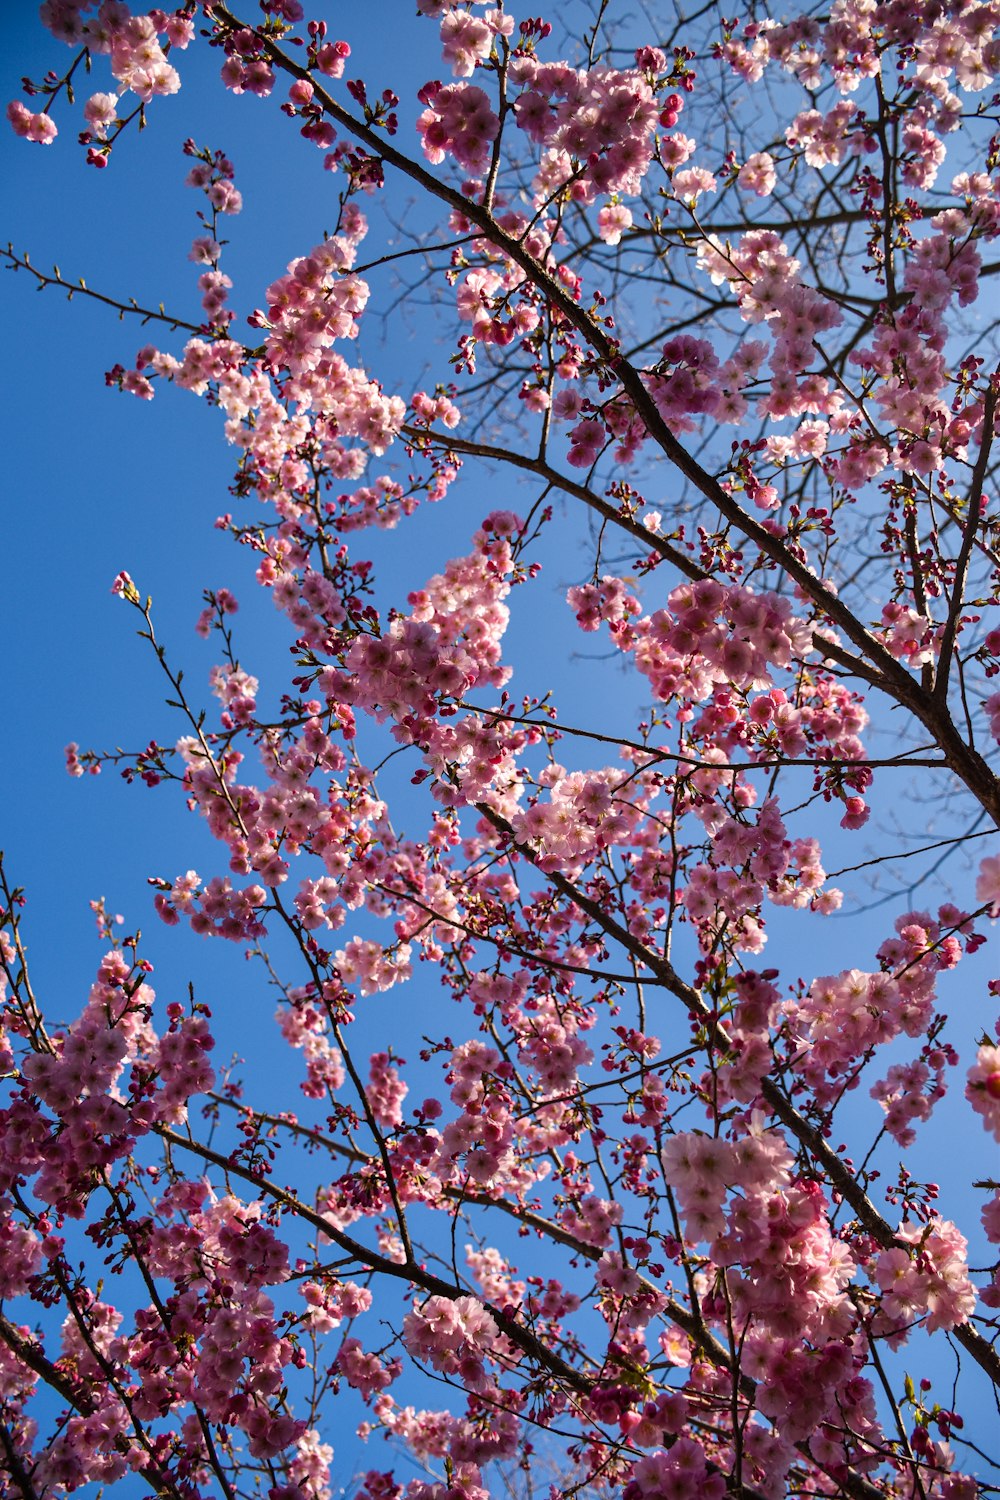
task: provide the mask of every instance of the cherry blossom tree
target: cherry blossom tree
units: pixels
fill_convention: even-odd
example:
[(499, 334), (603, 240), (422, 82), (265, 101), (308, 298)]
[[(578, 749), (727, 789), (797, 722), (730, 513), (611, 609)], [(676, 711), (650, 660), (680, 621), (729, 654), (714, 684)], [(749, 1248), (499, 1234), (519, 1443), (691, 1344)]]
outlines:
[[(235, 289), (223, 264), (242, 194), (224, 150), (185, 145), (200, 221), (191, 252), (202, 307), (195, 319), (95, 293), (160, 332), (109, 372), (109, 383), (140, 399), (209, 401), (233, 451), (235, 480), (219, 525), (240, 545), (230, 583), (269, 592), (293, 658), (285, 678), (264, 686), (239, 659), (235, 592), (209, 589), (197, 630), (217, 645), (210, 712), (182, 678), (183, 643), (159, 639), (150, 602), (125, 571), (115, 581), (181, 727), (134, 754), (68, 747), (70, 775), (115, 769), (188, 802), (221, 847), (213, 870), (153, 874), (158, 917), (243, 948), (278, 998), (277, 1035), (299, 1058), (300, 1097), (273, 1112), (212, 1063), (217, 1021), (197, 993), (154, 996), (147, 953), (98, 906), (108, 953), (71, 1014), (32, 989), (15, 870), (3, 875), (0, 1181), (0, 1465), (10, 1494), (41, 1500), (96, 1484), (154, 1496), (325, 1500), (344, 1412), (363, 1402), (368, 1464), (356, 1500), (479, 1500), (541, 1454), (557, 1465), (556, 1493), (619, 1493), (627, 1500), (798, 1496), (962, 1500), (996, 1491), (1000, 1208), (1000, 981), (948, 979), (1000, 915), (1000, 855), (967, 839), (1000, 820), (1000, 786), (987, 759), (1000, 733), (995, 417), (1000, 381), (995, 325), (981, 320), (1000, 223), (1000, 7), (977, 0), (837, 0), (827, 9), (571, 9), (548, 21), (460, 0), (427, 0), (392, 25), (437, 39), (441, 68), (414, 98), (352, 75), (349, 15), (332, 30), (295, 0), (131, 14), (121, 0), (45, 0), (41, 20), (71, 57), (7, 108), (26, 146), (61, 150), (74, 132), (95, 171), (183, 106), (186, 59), (211, 47), (226, 90), (271, 99), (276, 145), (311, 156), (337, 222), (263, 287)], [(505, 648), (512, 616), (542, 611), (541, 550), (554, 535), (590, 550), (560, 608), (613, 656), (640, 712), (616, 689), (579, 716)], [(947, 891), (903, 875), (879, 936), (826, 975), (809, 966), (814, 932), (844, 901), (823, 864), (851, 864), (869, 814), (883, 872), (949, 859)], [(436, 298), (438, 376), (416, 392), (350, 353), (385, 271)], [(383, 529), (402, 550), (413, 515), (435, 508), (451, 560), (395, 600), (364, 553)], [(968, 1223), (951, 1219), (912, 1165), (947, 1090)], [(407, 193), (428, 217), (390, 250), (368, 220)], [(409, 1063), (388, 1040), (416, 990), (431, 995)], [(7, 267), (42, 286), (75, 284), (10, 247)], [(520, 508), (481, 504), (490, 464)], [(947, 798), (948, 836), (932, 835), (928, 798)], [(909, 837), (894, 839), (887, 809), (905, 797)]]

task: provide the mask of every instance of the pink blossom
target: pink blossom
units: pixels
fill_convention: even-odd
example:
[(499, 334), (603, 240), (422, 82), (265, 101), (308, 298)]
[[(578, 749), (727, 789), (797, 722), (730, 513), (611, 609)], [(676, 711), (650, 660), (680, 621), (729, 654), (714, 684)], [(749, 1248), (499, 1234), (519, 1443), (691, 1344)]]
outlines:
[(1000, 855), (986, 857), (981, 861), (976, 883), (976, 895), (977, 901), (988, 907), (990, 916), (994, 918), (1000, 914)]
[(114, 93), (95, 93), (85, 103), (83, 112), (85, 117), (99, 139), (104, 139), (109, 126), (113, 124), (117, 114), (118, 99)]
[(198, 264), (212, 265), (216, 262), (221, 251), (219, 243), (213, 238), (207, 235), (195, 238), (188, 258)]
[(984, 1044), (978, 1048), (976, 1064), (969, 1070), (966, 1088), (966, 1096), (975, 1111), (982, 1116), (985, 1128), (1000, 1142), (1000, 1048), (989, 1044)]
[(7, 116), (16, 134), (35, 143), (46, 145), (51, 144), (58, 134), (57, 128), (53, 120), (44, 112), (31, 113), (18, 101), (12, 101), (7, 107)]
[(716, 180), (712, 173), (703, 168), (687, 168), (674, 174), (672, 184), (674, 195), (680, 199), (695, 203), (702, 194), (715, 191), (717, 186)]
[(495, 1320), (475, 1298), (464, 1296), (452, 1300), (439, 1296), (431, 1296), (414, 1308), (404, 1319), (403, 1336), (408, 1351), (416, 1358), (425, 1360), (442, 1373), (460, 1373), (466, 1385), (473, 1389), (485, 1383), (484, 1363), (496, 1344), (499, 1333)]
[(486, 22), (466, 11), (452, 10), (444, 15), (441, 22), (441, 36), (444, 60), (451, 64), (453, 75), (460, 77), (470, 77), (475, 70), (476, 63), (489, 57), (493, 32)]
[(601, 209), (598, 215), (598, 231), (602, 240), (607, 244), (613, 246), (620, 243), (622, 234), (632, 226), (633, 220), (632, 215), (628, 208), (621, 204), (611, 204)]
[(773, 159), (768, 152), (757, 152), (751, 154), (739, 171), (737, 180), (740, 187), (761, 197), (769, 196), (773, 191), (777, 181), (777, 174)]

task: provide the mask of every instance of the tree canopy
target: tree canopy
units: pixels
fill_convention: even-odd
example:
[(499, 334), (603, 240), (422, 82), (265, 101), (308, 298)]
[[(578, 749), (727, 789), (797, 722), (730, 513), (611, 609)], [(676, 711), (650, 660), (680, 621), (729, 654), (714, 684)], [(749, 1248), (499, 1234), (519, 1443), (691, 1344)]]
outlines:
[[(991, 244), (1000, 234), (1000, 6), (975, 0), (835, 0), (830, 7), (568, 4), (547, 19), (451, 0), (324, 20), (294, 0), (131, 13), (119, 0), (45, 0), (54, 67), (7, 107), (17, 149), (63, 152), (66, 172), (111, 175), (212, 87), (261, 99), (273, 151), (316, 218), (311, 238), (257, 286), (229, 275), (244, 208), (238, 141), (184, 140), (198, 305), (146, 304), (9, 245), (7, 285), (105, 303), (123, 346), (107, 384), (143, 401), (209, 404), (233, 475), (202, 520), (237, 543), (228, 584), (207, 586), (197, 630), (213, 650), (208, 696), (184, 672), (191, 641), (163, 634), (140, 576), (112, 580), (170, 710), (135, 749), (68, 745), (69, 775), (123, 774), (139, 807), (150, 788), (209, 830), (211, 868), (148, 872), (160, 925), (140, 938), (95, 902), (105, 952), (88, 995), (50, 997), (31, 984), (28, 948), (57, 940), (17, 888), (16, 849), (0, 869), (0, 1473), (24, 1500), (100, 1486), (176, 1500), (398, 1500), (480, 1500), (501, 1490), (662, 1500), (847, 1496), (857, 1500), (970, 1500), (998, 1489), (1000, 984), (984, 970), (1000, 905), (998, 498), (994, 444), (1000, 380)], [(153, 961), (180, 925), (241, 951), (239, 1013), (199, 989), (154, 994)], [(239, 596), (263, 591), (273, 652), (243, 653)], [(384, 27), (383, 79), (355, 75), (351, 28)], [(284, 1062), (233, 1070), (220, 1060), (251, 1027)], [(197, 569), (203, 537), (156, 518), (158, 544)], [(265, 254), (281, 205), (247, 200), (246, 217)], [(948, 1182), (920, 1180), (935, 1132), (952, 1156)], [(336, 1466), (351, 1427), (367, 1442), (356, 1474)]]

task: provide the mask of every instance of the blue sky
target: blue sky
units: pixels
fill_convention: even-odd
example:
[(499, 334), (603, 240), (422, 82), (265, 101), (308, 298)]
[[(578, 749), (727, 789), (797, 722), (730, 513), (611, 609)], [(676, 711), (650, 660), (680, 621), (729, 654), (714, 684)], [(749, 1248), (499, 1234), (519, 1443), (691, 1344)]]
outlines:
[[(215, 650), (193, 634), (203, 587), (225, 585), (239, 596), (238, 649), (245, 666), (278, 690), (288, 633), (252, 579), (252, 561), (211, 525), (228, 508), (233, 455), (222, 438), (220, 416), (184, 393), (163, 390), (148, 404), (105, 390), (103, 373), (149, 339), (177, 353), (183, 339), (52, 289), (37, 294), (26, 272), (0, 274), (7, 344), (3, 618), (5, 711), (0, 741), (3, 829), (9, 876), (28, 891), (25, 925), (36, 987), (52, 1017), (70, 1020), (81, 1007), (102, 951), (88, 902), (102, 895), (131, 931), (141, 925), (161, 1001), (185, 992), (189, 978), (217, 1013), (220, 1059), (238, 1049), (271, 1097), (248, 1089), (251, 1102), (294, 1109), (298, 1061), (275, 1050), (271, 997), (235, 948), (162, 927), (153, 913), (146, 877), (225, 868), (217, 846), (171, 790), (125, 786), (112, 770), (74, 782), (63, 771), (64, 744), (137, 749), (152, 736), (167, 743), (184, 729), (167, 708), (149, 649), (135, 637), (136, 618), (109, 590), (122, 567), (153, 600), (158, 634), (203, 702)], [(231, 241), (222, 266), (235, 281), (234, 303), (242, 317), (291, 258), (309, 249), (333, 223), (335, 182), (270, 101), (233, 97), (208, 84), (218, 57), (198, 47), (180, 61), (185, 84), (179, 97), (155, 102), (145, 135), (124, 137), (107, 172), (89, 170), (73, 137), (78, 111), (59, 110), (60, 139), (45, 150), (2, 136), (6, 238), (46, 271), (56, 262), (67, 279), (199, 321), (195, 268), (186, 260), (200, 197), (184, 186), (183, 138), (226, 150), (234, 162), (246, 212), (226, 225)], [(642, 694), (602, 657), (604, 638), (579, 636), (560, 597), (587, 572), (582, 529), (573, 522), (553, 527), (541, 550), (547, 583), (526, 615), (516, 610), (507, 652), (519, 667), (514, 689), (541, 691), (554, 684), (570, 718), (594, 728), (634, 724)], [(372, 542), (385, 596), (398, 603), (453, 554), (463, 553), (481, 517), (496, 504), (525, 510), (532, 493), (481, 471), (465, 473), (444, 503)], [(874, 968), (874, 951), (891, 926), (892, 907), (875, 908), (861, 879), (848, 878), (855, 916), (819, 922), (772, 912), (773, 961), (823, 972), (848, 964)], [(412, 303), (385, 325), (370, 317), (360, 350), (372, 371), (406, 396), (419, 384), (429, 360), (444, 379), (447, 367), (433, 311)], [(410, 4), (391, 0), (379, 11), (354, 9), (348, 35), (356, 54), (352, 67), (371, 88), (414, 89), (439, 71), (434, 26), (412, 27), (415, 47), (394, 58), (385, 50), (386, 13), (410, 17)], [(945, 1181), (944, 1213), (967, 1221), (972, 1199), (953, 1177), (954, 1147), (941, 1125), (977, 1130), (962, 1102), (958, 1073), (940, 1119), (915, 1156), (916, 1171)], [(71, 55), (42, 31), (29, 5), (6, 23), (0, 68), (8, 99), (16, 96), (21, 75), (39, 76)], [(987, 956), (963, 963), (943, 1004), (956, 1018), (954, 1041), (967, 1049), (996, 1016), (986, 993)], [(384, 997), (366, 1025), (372, 1050), (405, 1029), (416, 999), (430, 1010), (437, 1002), (429, 976), (420, 973), (409, 990)], [(860, 861), (879, 846), (879, 824), (910, 811), (883, 782), (871, 830), (848, 840), (834, 833), (827, 868)], [(401, 192), (393, 208), (411, 229), (424, 212)], [(346, 1438), (337, 1466), (346, 1481), (353, 1463)], [(971, 889), (967, 864), (957, 889)]]

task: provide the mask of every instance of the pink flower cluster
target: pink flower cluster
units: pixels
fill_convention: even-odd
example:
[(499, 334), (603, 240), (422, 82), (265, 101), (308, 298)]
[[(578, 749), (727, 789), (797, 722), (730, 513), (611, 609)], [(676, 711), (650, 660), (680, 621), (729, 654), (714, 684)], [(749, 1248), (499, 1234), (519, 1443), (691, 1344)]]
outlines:
[(559, 1219), (561, 1226), (585, 1244), (602, 1250), (609, 1244), (613, 1231), (621, 1221), (623, 1213), (622, 1205), (594, 1195), (588, 1195), (563, 1210)]
[(43, 23), (56, 38), (72, 46), (85, 45), (91, 53), (108, 55), (112, 75), (124, 89), (132, 91), (142, 103), (147, 103), (154, 97), (176, 93), (180, 86), (180, 78), (175, 68), (168, 62), (163, 43), (173, 51), (186, 48), (194, 36), (194, 22), (182, 12), (171, 14), (158, 9), (147, 15), (133, 15), (121, 0), (102, 0), (95, 17), (85, 18), (85, 12), (91, 9), (93, 0), (45, 0), (40, 12)]
[(242, 195), (234, 184), (234, 169), (232, 163), (220, 152), (213, 153), (188, 151), (188, 154), (198, 154), (200, 158), (190, 170), (186, 179), (187, 185), (204, 191), (213, 214), (236, 215), (242, 211), (243, 204)]
[(193, 931), (206, 936), (218, 936), (234, 942), (246, 942), (261, 937), (266, 930), (259, 914), (267, 899), (267, 893), (260, 884), (235, 889), (229, 877), (213, 876), (203, 887), (196, 872), (189, 871), (172, 882), (154, 880), (150, 882), (158, 888), (154, 903), (158, 914), (167, 925), (177, 925), (182, 914), (188, 918)]
[(449, 154), (466, 172), (479, 173), (485, 170), (490, 158), (490, 151), (500, 123), (485, 92), (477, 86), (464, 83), (445, 85), (436, 82), (427, 84), (417, 96), (426, 107), (417, 122), (425, 156), (433, 165), (439, 165)]
[(798, 113), (785, 131), (786, 142), (794, 152), (801, 151), (807, 165), (821, 169), (829, 165), (839, 165), (846, 152), (855, 152), (861, 148), (861, 140), (848, 129), (857, 114), (853, 104), (847, 101), (839, 101), (824, 114), (817, 110), (809, 110)]
[(767, 152), (756, 152), (750, 154), (744, 164), (740, 167), (737, 178), (737, 183), (743, 190), (752, 192), (759, 197), (767, 197), (773, 192), (777, 182), (777, 173), (773, 157)]
[(407, 1350), (414, 1358), (425, 1361), (441, 1373), (458, 1375), (466, 1389), (475, 1391), (484, 1387), (487, 1381), (485, 1362), (497, 1356), (498, 1346), (504, 1344), (494, 1318), (477, 1299), (467, 1296), (452, 1299), (435, 1295), (414, 1306), (404, 1319), (403, 1336)]
[(689, 1437), (679, 1437), (670, 1448), (642, 1458), (633, 1465), (630, 1479), (623, 1492), (623, 1500), (659, 1500), (666, 1495), (672, 1500), (721, 1500), (726, 1492), (726, 1478), (718, 1469), (710, 1469), (704, 1449), (697, 1441)]
[(966, 1087), (966, 1097), (974, 1110), (982, 1117), (984, 1126), (1000, 1143), (1000, 1047), (987, 1043), (979, 1047), (975, 1064), (969, 1069)]
[(755, 378), (768, 348), (761, 341), (745, 341), (729, 360), (721, 363), (708, 341), (680, 334), (663, 345), (661, 361), (647, 379), (647, 384), (662, 417), (677, 431), (690, 431), (696, 427), (695, 417), (704, 416), (723, 422), (738, 424), (746, 417), (747, 403), (741, 393)]
[(295, 1445), (295, 1455), (288, 1467), (289, 1478), (298, 1491), (303, 1500), (327, 1500), (331, 1493), (331, 1466), (335, 1452), (331, 1444), (322, 1442), (319, 1433), (311, 1427), (300, 1434)]
[(379, 1052), (371, 1055), (369, 1077), (366, 1093), (375, 1118), (382, 1129), (389, 1130), (401, 1124), (403, 1119), (402, 1104), (409, 1091), (408, 1086), (401, 1078), (397, 1067), (392, 1064), (389, 1053)]
[(646, 73), (636, 70), (622, 71), (601, 66), (579, 71), (564, 64), (541, 64), (527, 55), (518, 58), (515, 65), (516, 80), (524, 86), (516, 101), (517, 126), (543, 151), (532, 187), (539, 207), (561, 188), (568, 188), (575, 201), (590, 204), (597, 193), (636, 195), (654, 157), (654, 132), (659, 122), (659, 108), (654, 90)]
[(322, 1283), (308, 1282), (302, 1286), (302, 1295), (308, 1307), (306, 1319), (310, 1327), (321, 1333), (330, 1331), (368, 1311), (372, 1304), (372, 1295), (370, 1291), (353, 1283), (331, 1279)]
[(834, 1422), (846, 1403), (857, 1410), (856, 1432), (878, 1432), (869, 1382), (857, 1379), (855, 1363), (845, 1342), (854, 1318), (845, 1290), (855, 1270), (849, 1246), (831, 1234), (828, 1203), (816, 1183), (791, 1180), (792, 1156), (781, 1136), (754, 1123), (747, 1134), (732, 1141), (689, 1133), (672, 1136), (663, 1147), (664, 1169), (680, 1204), (686, 1234), (694, 1242), (709, 1239), (712, 1264), (725, 1270), (727, 1297), (706, 1296), (702, 1312), (723, 1326), (728, 1316), (743, 1330), (744, 1367), (758, 1382), (757, 1403), (783, 1441), (792, 1443), (817, 1432), (826, 1421)]
[(839, 906), (842, 894), (833, 887), (819, 893), (825, 879), (816, 840), (790, 842), (775, 801), (769, 798), (762, 806), (755, 824), (744, 818), (729, 818), (717, 826), (711, 840), (709, 860), (690, 868), (687, 885), (680, 894), (689, 918), (697, 925), (706, 952), (713, 948), (719, 923), (728, 923), (735, 946), (746, 951), (759, 952), (766, 940), (756, 916), (766, 892), (777, 905), (791, 907), (808, 905), (827, 914)]
[(774, 419), (817, 411), (839, 421), (844, 397), (824, 375), (807, 373), (816, 361), (815, 339), (839, 325), (843, 317), (834, 302), (800, 279), (800, 262), (790, 254), (780, 236), (772, 230), (751, 230), (741, 236), (736, 246), (723, 246), (704, 239), (699, 247), (698, 261), (716, 286), (727, 282), (747, 323), (765, 323), (773, 336), (770, 389), (759, 407)]
[[(33, 1188), (39, 1198), (75, 1218), (83, 1215), (88, 1198), (106, 1169), (130, 1151), (136, 1140), (158, 1122), (184, 1120), (189, 1097), (212, 1088), (215, 1076), (205, 1057), (214, 1044), (203, 1014), (185, 1015), (180, 1005), (168, 1006), (169, 1028), (158, 1038), (148, 1021), (154, 994), (116, 950), (104, 958), (86, 1008), (65, 1034), (53, 1037), (53, 1050), (32, 1052), (22, 1065), (22, 1077), (57, 1118), (48, 1141), (49, 1127), (40, 1116), (28, 1139), (20, 1140), (11, 1116), (11, 1142), (21, 1159), (21, 1170), (37, 1175)], [(132, 1066), (127, 1096), (118, 1087), (128, 1066)]]
[(503, 601), (509, 592), (512, 563), (510, 541), (492, 532), (492, 516), (477, 535), (476, 551), (450, 562), (444, 572), (410, 595), (411, 615), (397, 618), (381, 637), (359, 635), (345, 657), (345, 672), (326, 671), (320, 681), (331, 700), (363, 708), (380, 719), (392, 716), (407, 739), (428, 739), (433, 746), (438, 737), (434, 716), (438, 702), (462, 698), (472, 687), (502, 687), (510, 672), (500, 664), (500, 643), (510, 615)]
[[(965, 11), (955, 25), (938, 13), (921, 13), (919, 19), (899, 7), (890, 12), (884, 22), (850, 0), (835, 0), (824, 22), (803, 15), (783, 24), (762, 25), (752, 20), (720, 50), (731, 68), (745, 80), (757, 82), (773, 60), (810, 90), (818, 91), (828, 76), (842, 95), (853, 95), (863, 81), (879, 73), (881, 54), (886, 47), (899, 47), (904, 82), (921, 96), (918, 108), (927, 122), (936, 120), (941, 130), (954, 130), (961, 104), (947, 84), (953, 78), (957, 87), (974, 92), (986, 87), (995, 69), (997, 19), (988, 6), (976, 4)], [(855, 106), (843, 101), (845, 123), (856, 113)]]
[(666, 606), (634, 626), (631, 645), (639, 670), (648, 678), (659, 700), (683, 697), (695, 702), (708, 698), (717, 682), (741, 693), (773, 687), (773, 668), (784, 669), (812, 651), (812, 634), (807, 622), (794, 616), (789, 599), (709, 579), (680, 585), (669, 593)]
[(360, 234), (356, 238), (334, 237), (315, 247), (310, 254), (290, 262), (287, 273), (267, 288), (267, 318), (270, 328), (267, 342), (268, 360), (274, 370), (287, 369), (295, 376), (316, 369), (323, 351), (340, 338), (356, 338), (359, 330), (356, 319), (363, 311), (370, 293), (366, 282), (349, 273)]
[(886, 1328), (901, 1332), (913, 1322), (924, 1319), (927, 1332), (953, 1328), (967, 1321), (975, 1309), (976, 1293), (968, 1278), (967, 1241), (954, 1224), (936, 1217), (926, 1226), (904, 1223), (897, 1231), (897, 1239), (904, 1241), (904, 1245), (881, 1251), (875, 1259), (874, 1278), (881, 1291), (880, 1320)]
[(874, 445), (860, 432), (854, 439), (834, 470), (842, 483), (855, 487), (890, 463), (906, 473), (926, 474), (940, 467), (945, 451), (963, 457), (983, 415), (978, 401), (963, 401), (952, 409), (947, 388), (951, 381), (944, 351), (948, 330), (945, 318), (953, 297), (963, 306), (975, 299), (981, 257), (970, 239), (960, 242), (972, 227), (965, 215), (955, 209), (935, 220), (940, 232), (917, 240), (907, 261), (904, 282), (913, 299), (891, 322), (878, 326), (871, 347), (855, 350), (851, 357), (856, 365), (881, 377), (873, 393), (886, 425), (897, 430), (897, 446)]
[[(987, 1240), (994, 1245), (1000, 1245), (1000, 1189), (988, 1200), (981, 1211), (981, 1220)], [(993, 1265), (991, 1280), (985, 1287), (981, 1287), (979, 1293), (980, 1300), (986, 1305), (992, 1308), (1000, 1307), (1000, 1256)]]
[(155, 1099), (155, 1119), (172, 1124), (187, 1120), (187, 1102), (192, 1095), (208, 1093), (214, 1085), (216, 1076), (207, 1059), (207, 1053), (214, 1048), (214, 1042), (205, 1017), (173, 1015), (169, 1028), (151, 1054), (150, 1061), (159, 1077), (161, 1088)]
[(537, 851), (539, 868), (562, 868), (576, 873), (602, 850), (631, 844), (648, 806), (652, 787), (645, 784), (643, 776), (612, 767), (586, 772), (571, 772), (554, 762), (539, 776), (540, 785), (551, 793), (547, 801), (537, 800), (511, 820), (518, 840)]
[(881, 638), (894, 657), (912, 667), (921, 666), (934, 660), (936, 642), (931, 620), (909, 607), (893, 602), (883, 606)]
[(309, 993), (296, 990), (289, 993), (290, 1004), (277, 1012), (277, 1021), (283, 1037), (291, 1047), (302, 1051), (306, 1063), (307, 1079), (300, 1086), (307, 1098), (325, 1099), (341, 1088), (346, 1077), (341, 1052), (329, 1039), (330, 1022), (326, 1007), (315, 1003)]
[[(472, 77), (477, 64), (489, 58), (497, 26), (489, 24), (492, 16), (501, 14), (493, 11), (482, 19), (465, 10), (451, 9), (442, 16), (440, 31), (443, 58), (451, 66), (453, 74), (458, 77)], [(507, 16), (501, 22), (505, 34), (509, 35), (513, 29), (513, 17)]]
[(451, 1099), (462, 1112), (443, 1128), (434, 1162), (434, 1170), (443, 1181), (470, 1182), (478, 1188), (497, 1188), (506, 1181), (514, 1161), (514, 1142), (513, 1099), (504, 1081), (499, 1052), (475, 1038), (453, 1050), (448, 1078), (451, 1083)]
[[(370, 453), (382, 454), (397, 435), (405, 415), (405, 403), (397, 396), (387, 396), (362, 370), (350, 367), (331, 347), (337, 339), (355, 337), (368, 294), (367, 284), (349, 271), (368, 224), (353, 204), (346, 205), (341, 216), (341, 232), (290, 263), (287, 273), (268, 288), (268, 311), (255, 311), (252, 321), (267, 332), (265, 361), (247, 360), (240, 346), (228, 340), (189, 340), (181, 361), (150, 346), (140, 351), (135, 371), (113, 370), (112, 377), (126, 389), (147, 398), (154, 392), (147, 370), (199, 395), (210, 392), (226, 414), (226, 437), (242, 450), (256, 490), (288, 519), (299, 517), (310, 492), (311, 472), (305, 456), (318, 452), (337, 478), (358, 478)], [(402, 512), (400, 487), (379, 481), (372, 490), (342, 497), (346, 529), (363, 524), (394, 524)], [(237, 212), (239, 196), (227, 178), (206, 162), (193, 169), (206, 175), (206, 192), (225, 195), (218, 211)], [(215, 270), (201, 277), (210, 316), (219, 316), (225, 285)], [(305, 557), (286, 537), (269, 540), (269, 553), (277, 560)], [(310, 602), (340, 608), (317, 572), (310, 587), (324, 597)], [(195, 242), (199, 257), (211, 256), (214, 240)], [(433, 498), (439, 498), (450, 479), (441, 475)], [(273, 584), (277, 573), (265, 567), (260, 581)], [(298, 594), (282, 601), (282, 607), (301, 604)], [(364, 448), (347, 446), (351, 438), (360, 440)], [(281, 381), (279, 397), (271, 377)]]
[(51, 144), (59, 132), (53, 120), (44, 112), (30, 112), (19, 100), (9, 102), (6, 111), (7, 118), (15, 134), (32, 142), (45, 145)]
[(989, 916), (994, 919), (1000, 914), (1000, 855), (989, 855), (980, 862), (976, 885), (976, 898), (979, 903), (987, 907)]
[(399, 1360), (384, 1362), (376, 1353), (365, 1351), (358, 1339), (350, 1337), (345, 1339), (337, 1356), (336, 1366), (351, 1387), (359, 1392), (364, 1400), (368, 1402), (385, 1390), (400, 1373), (401, 1365)]
[[(965, 919), (953, 908), (945, 907), (936, 919), (923, 912), (908, 913), (895, 921), (897, 936), (884, 942), (878, 951), (883, 967), (874, 973), (850, 970), (815, 980), (803, 1000), (787, 1002), (785, 1010), (795, 1043), (794, 1068), (821, 1100), (836, 1098), (852, 1070), (869, 1051), (903, 1033), (914, 1038), (924, 1034), (932, 1018), (937, 975), (954, 967), (962, 956), (962, 946), (951, 928)], [(935, 1088), (915, 1112), (923, 1119), (939, 1094)], [(895, 1074), (888, 1087), (898, 1086), (902, 1077)]]
[(958, 1058), (944, 1048), (927, 1048), (927, 1057), (891, 1065), (885, 1078), (876, 1082), (870, 1090), (871, 1096), (879, 1101), (885, 1113), (885, 1129), (901, 1147), (911, 1146), (916, 1138), (913, 1121), (927, 1121), (936, 1103), (945, 1095), (944, 1071), (946, 1063), (954, 1064)]

